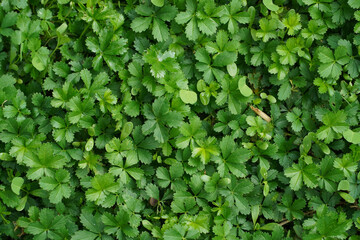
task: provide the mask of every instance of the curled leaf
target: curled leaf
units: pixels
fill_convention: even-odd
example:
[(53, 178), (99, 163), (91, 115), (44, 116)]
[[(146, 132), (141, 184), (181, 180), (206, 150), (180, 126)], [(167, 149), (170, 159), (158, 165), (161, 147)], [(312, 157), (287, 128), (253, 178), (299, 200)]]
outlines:
[(152, 206), (156, 206), (158, 204), (158, 200), (154, 198), (151, 197), (149, 200), (150, 205)]

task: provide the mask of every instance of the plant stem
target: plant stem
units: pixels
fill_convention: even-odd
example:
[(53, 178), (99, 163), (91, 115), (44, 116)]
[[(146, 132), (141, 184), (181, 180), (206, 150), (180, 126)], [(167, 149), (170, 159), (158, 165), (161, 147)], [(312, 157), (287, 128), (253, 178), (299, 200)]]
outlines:
[(58, 48), (59, 46), (59, 42), (57, 42), (57, 44), (55, 48), (51, 54), (50, 54), (49, 58), (53, 57), (52, 56)]
[(82, 37), (90, 26), (90, 24), (89, 22), (81, 34), (79, 38), (80, 40)]

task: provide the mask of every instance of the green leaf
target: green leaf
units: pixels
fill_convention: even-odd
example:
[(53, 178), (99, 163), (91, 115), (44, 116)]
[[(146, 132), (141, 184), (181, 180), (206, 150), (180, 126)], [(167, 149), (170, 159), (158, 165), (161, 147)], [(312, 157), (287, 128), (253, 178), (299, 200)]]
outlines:
[(194, 140), (197, 139), (201, 139), (205, 137), (207, 132), (203, 129), (201, 120), (197, 117), (195, 117), (190, 119), (190, 123), (183, 123), (179, 129), (180, 133), (184, 136), (180, 136), (176, 141), (176, 145), (180, 148), (183, 149), (187, 147), (190, 143), (194, 144)]
[(339, 194), (346, 202), (350, 203), (354, 203), (355, 201), (355, 200), (350, 194), (343, 192), (339, 192)]
[(343, 133), (344, 138), (349, 142), (355, 144), (360, 144), (360, 132), (355, 132), (349, 129), (344, 132)]
[(351, 220), (347, 220), (346, 217), (342, 217), (342, 213), (341, 215), (339, 215), (335, 212), (330, 212), (326, 214), (324, 214), (320, 217), (316, 223), (316, 227), (318, 228), (318, 232), (323, 236), (328, 237), (339, 237), (343, 235), (351, 226), (352, 225), (352, 221)]
[(232, 63), (228, 65), (227, 66), (227, 70), (229, 74), (231, 77), (235, 77), (236, 76), (238, 69), (237, 71), (237, 67), (236, 63)]
[(106, 212), (101, 216), (102, 221), (105, 225), (105, 229), (104, 229), (106, 233), (111, 234), (116, 233), (117, 238), (120, 239), (125, 239), (128, 237), (136, 237), (138, 234), (138, 230), (134, 227), (128, 213), (125, 211), (121, 209), (121, 210), (117, 212), (116, 216), (111, 215), (111, 214)]
[(138, 17), (133, 20), (131, 24), (131, 28), (136, 32), (140, 32), (139, 33), (143, 32), (149, 28), (152, 21), (152, 18), (148, 17)]
[(189, 40), (193, 40), (194, 41), (198, 39), (200, 35), (200, 31), (199, 29), (196, 21), (195, 18), (192, 18), (187, 25), (185, 29), (185, 31), (186, 35)]
[(98, 233), (102, 232), (102, 228), (103, 226), (99, 223), (101, 223), (99, 218), (97, 218), (89, 212), (83, 211), (80, 216), (80, 220), (84, 227), (92, 232), (97, 233)]
[(169, 229), (166, 230), (164, 234), (164, 238), (171, 240), (180, 240), (184, 239), (184, 238), (186, 231), (181, 225), (175, 225), (173, 228)]
[(187, 90), (180, 90), (179, 93), (181, 99), (184, 103), (191, 104), (195, 104), (197, 100), (197, 96), (195, 92)]
[(71, 240), (81, 240), (86, 239), (93, 240), (97, 238), (97, 234), (84, 230), (82, 230), (75, 232), (76, 233), (72, 236)]
[(63, 167), (68, 161), (63, 155), (54, 154), (54, 149), (52, 143), (46, 143), (41, 145), (37, 153), (29, 152), (24, 156), (24, 163), (30, 168), (26, 175), (31, 179), (38, 179), (44, 175), (48, 176), (52, 174), (54, 169), (59, 169)]
[(264, 0), (263, 3), (266, 7), (267, 8), (271, 11), (274, 11), (275, 12), (279, 10), (279, 7), (278, 6), (274, 4), (272, 0)]
[(218, 25), (217, 23), (214, 19), (210, 18), (204, 18), (206, 19), (198, 20), (198, 27), (201, 32), (205, 34), (210, 36), (216, 33), (216, 32)]
[(288, 30), (288, 34), (291, 35), (295, 35), (296, 32), (301, 29), (302, 25), (301, 24), (301, 19), (300, 14), (296, 13), (294, 9), (291, 9), (288, 13), (287, 18), (283, 19), (282, 23), (283, 23)]
[(346, 122), (347, 116), (345, 112), (343, 111), (339, 111), (335, 112), (330, 112), (324, 115), (322, 119), (322, 120), (325, 125), (319, 128), (317, 132), (317, 138), (321, 140), (325, 140), (325, 143), (329, 143), (332, 142), (337, 135), (345, 132), (349, 128), (347, 123)]
[(152, 184), (148, 184), (146, 187), (146, 192), (149, 197), (159, 200), (157, 199), (160, 199), (159, 190), (156, 185)]
[(253, 224), (254, 224), (254, 226), (257, 221), (259, 215), (260, 209), (259, 205), (255, 205), (251, 207), (251, 213)]
[(93, 138), (89, 138), (85, 145), (85, 150), (87, 151), (91, 151), (93, 149), (94, 143), (94, 139)]
[[(143, 134), (149, 134), (153, 132), (156, 142), (163, 143), (168, 140), (169, 136), (169, 131), (166, 125), (172, 127), (179, 127), (181, 124), (183, 118), (181, 114), (175, 111), (169, 111), (170, 106), (169, 105), (164, 98), (159, 98), (154, 101), (151, 111), (149, 105), (146, 106), (147, 112), (145, 115), (148, 119), (142, 127)], [(157, 117), (158, 121), (153, 120)]]
[(114, 176), (110, 174), (105, 174), (103, 175), (98, 175), (91, 179), (91, 185), (93, 187), (86, 191), (86, 197), (89, 201), (93, 201), (97, 203), (98, 204), (102, 204), (105, 200), (106, 196), (107, 196), (112, 193), (115, 193), (119, 188), (118, 184), (114, 181)]
[(344, 176), (349, 176), (356, 171), (358, 164), (354, 160), (350, 154), (346, 154), (341, 158), (336, 158), (334, 162), (334, 167), (340, 169), (346, 175)]
[(264, 18), (261, 18), (259, 22), (260, 26), (260, 31), (259, 29), (256, 33), (256, 37), (261, 38), (263, 42), (267, 42), (271, 39), (273, 39), (277, 37), (276, 31), (277, 27), (277, 23), (275, 19), (268, 20)]
[(166, 25), (164, 21), (160, 20), (155, 18), (153, 22), (153, 24), (152, 33), (155, 39), (160, 42), (165, 41), (169, 38), (170, 34), (169, 33), (168, 27)]
[(47, 176), (40, 179), (39, 183), (42, 189), (49, 191), (50, 191), (50, 195), (49, 198), (50, 202), (56, 204), (62, 201), (63, 198), (69, 198), (71, 194), (71, 189), (67, 183), (68, 183), (70, 179), (70, 175), (69, 174), (66, 170), (62, 169), (58, 170), (57, 170), (54, 177), (49, 177)]
[(303, 185), (304, 182), (308, 187), (313, 188), (317, 185), (317, 180), (314, 174), (316, 172), (316, 168), (314, 164), (306, 165), (302, 161), (298, 164), (293, 164), (292, 167), (285, 170), (285, 176), (291, 178), (290, 183), (290, 187), (294, 190), (296, 191), (300, 189)]
[(360, 3), (356, 0), (348, 0), (348, 2), (349, 6), (350, 6), (355, 9), (360, 8)]
[(341, 73), (342, 69), (341, 65), (342, 65), (348, 61), (347, 59), (346, 52), (340, 48), (337, 48), (335, 52), (335, 56), (333, 53), (329, 48), (321, 46), (322, 47), (318, 47), (317, 51), (317, 55), (319, 59), (322, 64), (319, 66), (318, 71), (321, 77), (326, 78), (330, 77), (336, 79), (338, 79)]
[(120, 139), (120, 141), (121, 141), (128, 137), (131, 133), (133, 129), (133, 123), (131, 122), (126, 122), (122, 128)]
[(24, 179), (20, 177), (17, 177), (13, 178), (13, 179), (11, 183), (11, 188), (14, 193), (18, 195), (20, 194), (20, 191), (24, 182)]
[(238, 82), (238, 87), (242, 95), (245, 95), (243, 96), (248, 97), (252, 95), (253, 93), (251, 89), (246, 85), (246, 77), (241, 77)]
[(29, 233), (36, 236), (36, 238), (40, 238), (48, 235), (56, 235), (58, 234), (58, 230), (64, 228), (66, 223), (67, 223), (66, 217), (62, 215), (55, 215), (55, 211), (47, 208), (43, 208), (40, 212), (37, 213), (36, 221), (34, 221), (28, 224), (26, 230)]
[(283, 83), (279, 89), (278, 94), (278, 99), (281, 100), (285, 100), (289, 98), (291, 94), (291, 86), (288, 82), (284, 82), (286, 83)]
[(151, 1), (154, 5), (158, 7), (162, 7), (164, 4), (164, 0), (151, 0)]
[(216, 138), (212, 137), (210, 137), (205, 140), (206, 141), (201, 140), (197, 141), (198, 147), (195, 147), (192, 152), (192, 156), (195, 157), (200, 157), (202, 163), (205, 164), (209, 162), (210, 158), (213, 154), (215, 156), (219, 155), (219, 151), (217, 146), (216, 143)]
[(285, 215), (288, 220), (292, 220), (293, 218), (297, 219), (301, 219), (304, 217), (304, 213), (300, 210), (303, 209), (305, 207), (306, 203), (304, 199), (300, 198), (293, 201), (293, 197), (292, 193), (286, 192), (285, 193), (282, 197), (282, 205), (279, 205), (278, 207), (280, 211), (285, 213)]
[(66, 78), (70, 73), (70, 67), (64, 62), (57, 62), (53, 65), (53, 69), (56, 74), (57, 75), (61, 77)]
[(86, 239), (101, 240), (120, 239), (139, 240), (162, 239), (266, 240), (273, 239), (355, 239), (360, 228), (360, 213), (355, 211), (359, 201), (360, 121), (359, 103), (360, 83), (360, 0), (266, 0), (262, 1), (234, 0), (225, 1), (205, 0), (143, 0), (139, 1), (61, 0), (2, 0), (0, 6), (0, 239)]
[(298, 108), (294, 108), (292, 112), (287, 113), (286, 118), (288, 121), (292, 123), (292, 129), (296, 132), (302, 131), (301, 130), (303, 126), (302, 122), (301, 121), (301, 117), (300, 119), (301, 114), (302, 114), (300, 109)]
[(225, 136), (220, 143), (221, 157), (214, 157), (214, 161), (218, 162), (218, 171), (221, 177), (226, 176), (229, 170), (233, 174), (238, 177), (245, 177), (248, 173), (244, 163), (250, 158), (250, 152), (246, 149), (241, 148), (236, 145), (233, 139), (229, 136)]
[(200, 48), (195, 54), (195, 58), (199, 61), (203, 63), (205, 63), (209, 65), (211, 60), (210, 61), (210, 57), (209, 55), (204, 48)]
[(50, 51), (45, 47), (41, 47), (39, 50), (34, 53), (32, 53), (32, 63), (35, 68), (39, 71), (43, 71), (48, 66), (49, 62), (49, 57)]
[(332, 158), (328, 156), (323, 159), (322, 160), (320, 166), (321, 166), (319, 174), (315, 174), (320, 177), (319, 178), (319, 187), (321, 188), (325, 188), (327, 191), (331, 192), (335, 192), (336, 190), (336, 182), (340, 181), (343, 177), (343, 175), (340, 170), (333, 167), (334, 162)]
[(341, 180), (339, 183), (337, 190), (341, 190), (348, 191), (350, 190), (350, 185), (349, 181), (345, 180)]
[(186, 225), (192, 230), (194, 230), (200, 233), (208, 233), (209, 231), (209, 220), (210, 220), (208, 215), (200, 213), (200, 214), (193, 217), (189, 217), (189, 218), (185, 220)]
[(221, 67), (226, 66), (235, 62), (237, 58), (237, 54), (234, 52), (223, 52), (219, 54), (214, 58), (213, 66)]
[(69, 0), (59, 0), (58, 3), (61, 4), (66, 4), (71, 1)]

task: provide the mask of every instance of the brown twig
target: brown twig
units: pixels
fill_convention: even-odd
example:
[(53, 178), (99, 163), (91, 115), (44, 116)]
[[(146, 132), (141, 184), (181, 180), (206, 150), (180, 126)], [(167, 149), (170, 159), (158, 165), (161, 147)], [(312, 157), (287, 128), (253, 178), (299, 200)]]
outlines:
[(285, 220), (285, 221), (279, 223), (280, 226), (282, 226), (292, 221), (288, 220)]
[(271, 122), (271, 118), (265, 113), (259, 109), (252, 106), (249, 107), (259, 116), (263, 119), (268, 122)]
[(304, 213), (305, 216), (309, 215), (313, 215), (316, 211), (314, 210), (309, 211)]
[(8, 100), (4, 100), (4, 101), (1, 105), (2, 109), (4, 106), (4, 105), (7, 101)]
[(350, 208), (353, 208), (360, 209), (360, 207), (356, 205), (351, 205)]

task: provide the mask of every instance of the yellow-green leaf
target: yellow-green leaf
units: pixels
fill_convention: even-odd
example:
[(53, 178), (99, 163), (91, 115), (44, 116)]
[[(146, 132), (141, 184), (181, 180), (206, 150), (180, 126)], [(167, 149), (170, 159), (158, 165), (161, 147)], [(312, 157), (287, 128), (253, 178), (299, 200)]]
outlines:
[(279, 7), (278, 6), (274, 4), (272, 0), (264, 0), (263, 3), (266, 7), (267, 8), (271, 11), (275, 11), (275, 12), (279, 10)]
[(164, 6), (164, 0), (151, 0), (151, 1), (155, 6), (160, 7)]
[(195, 104), (197, 101), (197, 94), (195, 92), (187, 90), (180, 90), (179, 94), (181, 99), (184, 103), (191, 104)]
[(355, 144), (359, 144), (360, 142), (360, 132), (355, 132), (349, 129), (347, 130), (343, 133), (344, 138), (349, 142)]
[(339, 194), (346, 202), (350, 203), (354, 203), (355, 201), (353, 197), (349, 194), (344, 192), (339, 192)]
[(20, 194), (20, 191), (22, 186), (24, 182), (24, 179), (20, 177), (14, 177), (11, 184), (11, 188), (14, 193), (18, 195)]
[(242, 95), (245, 95), (243, 96), (248, 97), (252, 95), (253, 93), (251, 89), (246, 85), (246, 77), (241, 77), (238, 82), (238, 87)]

